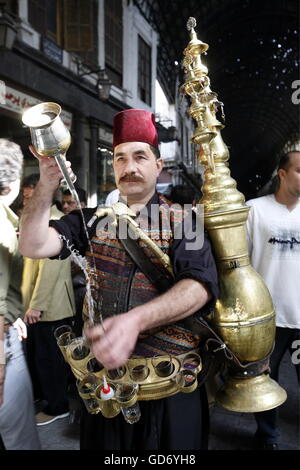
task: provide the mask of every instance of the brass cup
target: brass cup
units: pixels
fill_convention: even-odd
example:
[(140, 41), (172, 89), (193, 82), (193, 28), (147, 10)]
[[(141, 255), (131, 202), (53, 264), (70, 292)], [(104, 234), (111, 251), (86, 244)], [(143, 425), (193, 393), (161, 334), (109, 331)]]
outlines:
[(38, 152), (43, 155), (52, 157), (54, 153), (61, 150), (64, 154), (68, 149), (71, 142), (71, 138), (69, 130), (66, 127), (60, 117), (61, 112), (61, 108), (57, 103), (49, 102), (42, 102), (28, 109), (23, 113), (22, 120), (25, 125), (29, 127), (30, 130), (32, 143), (37, 151)]
[(174, 364), (173, 364), (171, 355), (170, 354), (168, 359), (167, 359), (161, 356), (156, 356), (151, 359), (151, 362), (156, 374), (160, 377), (167, 377), (171, 375), (174, 371)]
[(50, 157), (55, 157), (64, 178), (60, 183), (65, 186), (69, 180), (73, 183), (77, 180), (76, 176), (73, 172), (69, 173), (65, 164), (65, 158), (61, 155), (65, 155), (71, 143), (71, 136), (69, 131), (61, 119), (61, 107), (57, 103), (49, 102), (42, 102), (28, 109), (23, 113), (22, 122), (30, 128), (31, 140), (33, 145), (39, 154)]

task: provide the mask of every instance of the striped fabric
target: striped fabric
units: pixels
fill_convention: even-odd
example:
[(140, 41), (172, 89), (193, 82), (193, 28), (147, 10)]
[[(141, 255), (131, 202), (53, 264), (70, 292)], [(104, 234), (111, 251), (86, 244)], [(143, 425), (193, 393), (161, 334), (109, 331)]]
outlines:
[[(160, 294), (156, 288), (139, 269), (131, 259), (118, 239), (114, 237), (114, 228), (109, 225), (98, 224), (95, 235), (92, 239), (92, 244), (97, 272), (96, 287), (93, 291), (93, 297), (96, 305), (95, 312), (96, 317), (101, 314), (103, 318), (126, 312), (134, 307), (144, 304)], [(199, 343), (199, 337), (183, 327), (180, 323), (155, 328), (140, 335), (132, 357), (150, 357), (167, 353), (174, 355), (182, 354), (196, 348)], [(164, 252), (168, 253), (174, 237), (174, 229), (183, 221), (184, 211), (179, 207), (170, 209), (171, 203), (159, 195), (159, 210), (155, 216), (150, 219), (145, 215), (141, 214), (135, 220), (144, 231)], [(149, 259), (161, 269), (161, 265), (152, 251), (139, 241), (140, 245)], [(84, 319), (88, 318), (87, 302), (84, 302)], [(88, 262), (92, 265), (91, 254), (87, 253)]]

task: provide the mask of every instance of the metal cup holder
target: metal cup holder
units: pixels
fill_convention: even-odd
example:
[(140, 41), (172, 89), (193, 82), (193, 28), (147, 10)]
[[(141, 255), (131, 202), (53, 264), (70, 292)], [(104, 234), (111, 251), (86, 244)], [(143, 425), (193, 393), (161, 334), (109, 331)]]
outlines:
[[(57, 341), (66, 360), (70, 365), (73, 373), (78, 380), (78, 391), (88, 411), (94, 414), (100, 411), (105, 417), (109, 418), (117, 415), (120, 411), (132, 406), (138, 400), (148, 400), (167, 397), (178, 392), (190, 393), (197, 388), (197, 375), (202, 369), (201, 357), (193, 351), (177, 356), (173, 356), (168, 353), (151, 357), (132, 357), (122, 367), (108, 370), (96, 359), (90, 349), (89, 344), (83, 336), (75, 338), (70, 326), (65, 325), (63, 329), (56, 331)], [(115, 396), (108, 400), (101, 399), (101, 389), (104, 374), (115, 391)], [(89, 376), (89, 382), (85, 378)]]

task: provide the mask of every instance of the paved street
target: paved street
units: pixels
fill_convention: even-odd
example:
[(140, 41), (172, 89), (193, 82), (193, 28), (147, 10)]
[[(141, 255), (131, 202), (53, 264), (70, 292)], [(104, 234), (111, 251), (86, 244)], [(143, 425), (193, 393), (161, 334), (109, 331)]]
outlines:
[[(210, 450), (253, 450), (253, 435), (256, 429), (256, 424), (253, 414), (245, 413), (234, 413), (215, 406), (211, 412), (211, 427)], [(280, 385), (287, 391), (288, 399), (279, 409), (279, 418), (281, 434), (279, 444), (280, 450), (300, 450), (300, 399), (296, 373), (294, 367), (291, 363), (289, 354), (286, 354), (282, 362), (280, 372)]]
[[(214, 405), (211, 409), (211, 428), (209, 449), (214, 450), (249, 450), (253, 449), (253, 435), (255, 431), (255, 421), (252, 414), (230, 412)], [(284, 358), (281, 367), (281, 384), (286, 390), (288, 395), (288, 399), (280, 408), (279, 415), (281, 434), (279, 445), (281, 450), (300, 450), (300, 403), (299, 390), (295, 371), (288, 354)], [(79, 426), (75, 424), (69, 425), (68, 418), (64, 418), (46, 426), (39, 427), (39, 433), (42, 444), (43, 450), (79, 450)]]

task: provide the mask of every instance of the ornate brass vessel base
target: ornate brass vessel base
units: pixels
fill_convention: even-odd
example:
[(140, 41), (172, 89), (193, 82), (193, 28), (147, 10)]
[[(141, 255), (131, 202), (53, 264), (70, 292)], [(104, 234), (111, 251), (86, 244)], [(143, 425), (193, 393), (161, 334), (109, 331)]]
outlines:
[(228, 410), (239, 412), (260, 412), (275, 408), (285, 402), (287, 395), (284, 389), (280, 386), (266, 374), (262, 374), (255, 377), (249, 377), (245, 378), (230, 376), (229, 377), (224, 388), (217, 392), (216, 399), (216, 404)]

